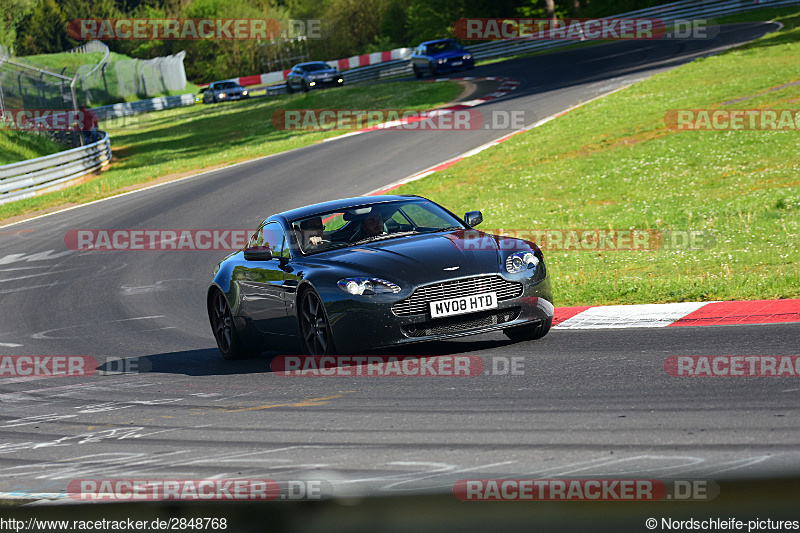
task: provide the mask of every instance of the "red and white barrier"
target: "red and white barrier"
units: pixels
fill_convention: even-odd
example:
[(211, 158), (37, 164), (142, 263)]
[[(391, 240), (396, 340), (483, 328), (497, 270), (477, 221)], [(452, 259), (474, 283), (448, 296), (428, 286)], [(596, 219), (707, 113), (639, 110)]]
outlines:
[(775, 300), (723, 301), (711, 302), (687, 302), (660, 304), (561, 307), (556, 307), (553, 325), (559, 329), (646, 328), (661, 327), (756, 324), (800, 322), (800, 299)]
[[(412, 52), (412, 48), (399, 48), (393, 50), (368, 54), (360, 55), (342, 59), (326, 61), (329, 65), (337, 67), (340, 71), (355, 68), (379, 64), (408, 58)], [(287, 76), (289, 69), (281, 71), (278, 71), (262, 74), (238, 77), (229, 79), (232, 81), (236, 81), (239, 85), (243, 86), (276, 84), (282, 82)], [(210, 84), (201, 84), (198, 86), (206, 86)]]

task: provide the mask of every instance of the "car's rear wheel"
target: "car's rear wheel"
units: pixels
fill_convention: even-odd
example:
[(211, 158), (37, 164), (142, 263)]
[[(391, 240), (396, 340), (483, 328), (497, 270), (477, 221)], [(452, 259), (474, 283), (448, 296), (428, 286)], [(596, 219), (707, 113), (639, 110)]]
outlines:
[(286, 81), (286, 91), (289, 95), (290, 94), (294, 93), (294, 90), (291, 85), (289, 81)]
[(509, 339), (515, 342), (535, 340), (544, 337), (549, 332), (552, 323), (552, 319), (546, 319), (548, 320), (543, 320), (532, 326), (521, 326), (513, 328), (504, 329), (503, 332)]
[(331, 355), (336, 353), (325, 307), (316, 292), (312, 289), (307, 289), (302, 293), (299, 312), (299, 316), (302, 346), (304, 353), (311, 355)]
[(229, 360), (246, 358), (255, 355), (255, 351), (246, 347), (242, 342), (238, 335), (233, 321), (233, 317), (227, 299), (221, 290), (215, 289), (209, 297), (208, 304), (208, 311), (213, 333), (217, 342), (218, 347), (224, 358)]

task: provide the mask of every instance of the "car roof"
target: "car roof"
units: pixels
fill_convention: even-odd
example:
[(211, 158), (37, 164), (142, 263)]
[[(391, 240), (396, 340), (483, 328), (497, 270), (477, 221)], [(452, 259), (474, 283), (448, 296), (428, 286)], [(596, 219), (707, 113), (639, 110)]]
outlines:
[(307, 62), (296, 64), (295, 67), (302, 66), (317, 64), (324, 64), (330, 68), (332, 68), (327, 62), (323, 61), (310, 61), (312, 62)]
[(446, 39), (441, 39), (426, 41), (419, 44), (421, 45), (427, 45), (436, 43), (447, 42), (458, 42), (453, 39), (448, 38)]
[(283, 218), (287, 221), (294, 220), (319, 213), (347, 209), (372, 204), (379, 204), (402, 200), (414, 199), (427, 200), (417, 195), (381, 195), (379, 196), (355, 197), (330, 201), (311, 205), (287, 211), (273, 215), (270, 219)]

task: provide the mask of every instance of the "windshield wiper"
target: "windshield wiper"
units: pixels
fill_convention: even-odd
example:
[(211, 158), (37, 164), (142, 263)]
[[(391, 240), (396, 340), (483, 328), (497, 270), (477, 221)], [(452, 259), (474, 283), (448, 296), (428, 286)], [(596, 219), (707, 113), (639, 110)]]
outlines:
[(410, 231), (399, 232), (393, 233), (383, 234), (365, 238), (352, 243), (352, 245), (356, 245), (391, 238), (411, 235), (420, 233), (417, 231), (412, 230)]

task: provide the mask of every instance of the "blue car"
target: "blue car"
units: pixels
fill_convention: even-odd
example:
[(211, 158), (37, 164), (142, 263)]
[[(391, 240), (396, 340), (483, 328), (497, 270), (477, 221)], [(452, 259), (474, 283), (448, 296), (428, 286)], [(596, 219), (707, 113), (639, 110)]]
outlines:
[(337, 68), (320, 61), (321, 62), (308, 62), (295, 65), (287, 75), (286, 80), (286, 89), (287, 93), (292, 93), (298, 90), (306, 92), (313, 89), (317, 89), (327, 87), (341, 86), (343, 83), (343, 79)]
[(421, 43), (411, 57), (411, 62), (414, 73), (417, 78), (421, 78), (426, 73), (433, 76), (441, 72), (463, 69), (470, 69), (474, 67), (474, 59), (470, 51), (453, 39), (441, 39)]

